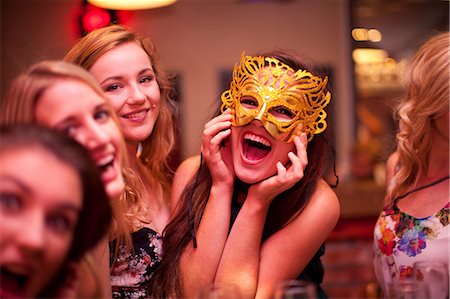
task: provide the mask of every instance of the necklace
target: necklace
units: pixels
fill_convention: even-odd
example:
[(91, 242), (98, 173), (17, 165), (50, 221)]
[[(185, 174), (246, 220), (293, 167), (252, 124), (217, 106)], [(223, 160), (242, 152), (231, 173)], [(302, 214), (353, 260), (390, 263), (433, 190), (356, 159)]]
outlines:
[(450, 175), (447, 175), (425, 185), (421, 186), (409, 191), (406, 193), (395, 198), (394, 197), (394, 201), (396, 201), (405, 197), (411, 194), (412, 193), (425, 189), (440, 183), (450, 178)]

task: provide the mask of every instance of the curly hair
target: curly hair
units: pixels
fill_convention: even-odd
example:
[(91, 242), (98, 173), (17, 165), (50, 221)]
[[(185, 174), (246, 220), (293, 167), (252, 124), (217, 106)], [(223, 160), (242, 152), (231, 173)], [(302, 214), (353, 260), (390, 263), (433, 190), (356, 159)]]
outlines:
[[(140, 159), (144, 167), (138, 166), (150, 188), (156, 190), (156, 194), (162, 194), (164, 200), (169, 203), (171, 186), (170, 182), (173, 172), (170, 166), (170, 156), (174, 149), (176, 133), (175, 124), (176, 106), (173, 100), (174, 92), (171, 78), (162, 69), (159, 62), (159, 53), (150, 39), (139, 35), (130, 28), (120, 25), (111, 25), (93, 31), (78, 40), (65, 56), (63, 60), (79, 65), (89, 71), (96, 61), (108, 51), (128, 42), (133, 42), (139, 45), (147, 54), (152, 64), (161, 93), (161, 101), (159, 115), (151, 135), (142, 142), (142, 152)], [(140, 179), (138, 175), (130, 171), (129, 175), (132, 179), (127, 184), (127, 197), (128, 206), (127, 215), (145, 215), (145, 207), (141, 208), (143, 204), (139, 202), (140, 195), (138, 190), (142, 190), (144, 182)]]
[(399, 155), (398, 170), (394, 175), (388, 187), (388, 199), (394, 198), (403, 192), (410, 186), (416, 184), (419, 177), (426, 172), (431, 144), (431, 133), (434, 129), (434, 120), (449, 111), (449, 88), (450, 48), (450, 32), (445, 32), (434, 36), (421, 46), (407, 67), (404, 74), (404, 86), (406, 90), (406, 95), (394, 110), (396, 119), (398, 119), (397, 144), (397, 151)]

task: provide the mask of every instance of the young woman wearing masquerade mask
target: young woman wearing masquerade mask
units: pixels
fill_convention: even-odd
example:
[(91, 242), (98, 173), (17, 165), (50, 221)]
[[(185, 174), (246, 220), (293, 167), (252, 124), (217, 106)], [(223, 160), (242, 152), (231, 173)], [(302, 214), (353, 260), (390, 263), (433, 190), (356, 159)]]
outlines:
[(170, 95), (172, 86), (158, 63), (158, 53), (151, 41), (120, 25), (112, 25), (92, 32), (79, 40), (66, 55), (64, 60), (77, 64), (88, 70), (99, 83), (110, 100), (118, 116), (122, 131), (127, 142), (128, 157), (137, 177), (141, 182), (140, 187), (133, 189), (135, 201), (142, 207), (136, 210), (136, 204), (130, 205), (128, 221), (130, 228), (133, 232), (134, 252), (130, 252), (130, 248), (120, 247), (120, 254), (113, 263), (111, 272), (113, 291), (113, 297), (144, 297), (148, 282), (161, 259), (161, 234), (170, 216), (170, 181), (172, 174), (169, 164), (170, 154), (173, 150), (175, 142), (175, 130), (173, 122), (175, 107)]
[[(97, 83), (88, 72), (78, 66), (60, 61), (43, 61), (33, 65), (14, 80), (2, 102), (0, 121), (4, 124), (36, 124), (56, 129), (65, 133), (78, 141), (88, 149), (93, 160), (101, 173), (101, 177), (106, 191), (111, 200), (114, 214), (114, 224), (107, 238), (120, 238), (120, 243), (126, 243), (129, 232), (123, 219), (124, 189), (124, 179), (122, 174), (124, 162), (125, 144), (117, 123), (116, 117), (108, 100)], [(101, 242), (94, 252), (96, 266), (89, 271), (89, 267), (92, 263), (90, 256), (86, 256), (81, 265), (80, 271), (86, 270), (87, 274), (79, 276), (85, 280), (81, 282), (78, 296), (83, 297), (104, 296), (108, 297), (111, 291), (109, 275), (109, 250), (106, 241)], [(102, 280), (97, 285), (95, 276)], [(89, 272), (99, 272), (95, 275), (89, 275)]]
[[(413, 275), (414, 262), (426, 261), (430, 262), (435, 261), (442, 265), (446, 265), (448, 271), (450, 266), (449, 255), (450, 239), (449, 211), (450, 207), (449, 162), (449, 143), (450, 51), (450, 32), (435, 35), (421, 46), (405, 70), (404, 76), (405, 96), (398, 104), (395, 110), (395, 114), (398, 120), (397, 143), (396, 151), (389, 157), (386, 167), (387, 194), (384, 207), (375, 226), (374, 233), (374, 266), (377, 279), (386, 296), (389, 296), (388, 285), (399, 277), (408, 277)], [(430, 298), (441, 298), (433, 291), (439, 292), (439, 287), (434, 285)], [(446, 289), (441, 296), (448, 299), (448, 276), (446, 277)]]
[(72, 264), (76, 263), (104, 237), (110, 229), (112, 213), (108, 197), (104, 189), (99, 171), (83, 146), (59, 132), (34, 126), (17, 125), (1, 127), (0, 160), (0, 298), (48, 298), (57, 294), (67, 281)]
[(272, 298), (275, 286), (281, 281), (297, 278), (301, 272), (304, 278), (320, 284), (323, 274), (320, 264), (321, 246), (336, 223), (339, 216), (339, 205), (336, 195), (322, 178), (326, 162), (324, 156), (327, 145), (322, 134), (326, 127), (324, 107), (329, 103), (331, 96), (326, 89), (327, 80), (310, 74), (308, 67), (292, 54), (280, 51), (253, 57), (243, 55), (240, 64), (235, 66), (230, 89), (222, 94), (222, 105), (220, 113), (204, 126), (201, 157), (190, 158), (181, 164), (174, 178), (173, 197), (174, 214), (164, 232), (162, 264), (149, 291), (150, 297), (192, 298), (216, 284), (235, 287), (243, 298)]

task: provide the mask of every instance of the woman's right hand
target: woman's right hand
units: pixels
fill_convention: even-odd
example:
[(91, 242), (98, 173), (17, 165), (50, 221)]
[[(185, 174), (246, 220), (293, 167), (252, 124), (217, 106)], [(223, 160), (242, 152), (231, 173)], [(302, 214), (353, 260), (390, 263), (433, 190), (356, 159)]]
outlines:
[[(227, 139), (231, 133), (231, 121), (232, 117), (230, 108), (225, 111), (225, 112), (209, 121), (204, 127), (202, 138), (202, 155), (206, 162), (212, 176), (213, 184), (224, 184), (228, 187), (232, 187), (234, 182), (234, 172), (231, 159), (231, 153), (229, 147), (229, 142)], [(224, 142), (227, 146), (221, 146)]]
[(296, 150), (295, 152), (289, 152), (288, 155), (290, 162), (288, 166), (284, 166), (281, 162), (277, 162), (276, 166), (277, 168), (277, 173), (270, 177), (250, 187), (249, 192), (253, 194), (256, 199), (263, 200), (265, 197), (270, 202), (279, 194), (289, 189), (304, 177), (304, 170), (308, 164), (307, 149), (307, 138), (305, 133), (301, 133), (301, 135), (294, 138), (294, 142)]

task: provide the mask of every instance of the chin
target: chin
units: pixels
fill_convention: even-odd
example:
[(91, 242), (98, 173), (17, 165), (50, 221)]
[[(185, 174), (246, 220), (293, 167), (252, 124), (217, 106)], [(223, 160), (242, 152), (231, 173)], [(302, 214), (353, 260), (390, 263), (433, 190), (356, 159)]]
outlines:
[(138, 142), (144, 141), (146, 139), (151, 135), (153, 130), (153, 126), (151, 127), (141, 128), (137, 129), (133, 129), (125, 131), (124, 129), (123, 134), (126, 140), (128, 140)]
[(258, 175), (253, 172), (255, 171), (247, 171), (249, 172), (244, 171), (242, 172), (236, 171), (236, 177), (241, 181), (244, 183), (249, 184), (254, 184), (259, 182), (265, 179), (267, 176)]
[(110, 182), (105, 188), (109, 198), (111, 199), (115, 199), (119, 198), (122, 194), (124, 190), (125, 185), (123, 181), (124, 180), (117, 180)]

